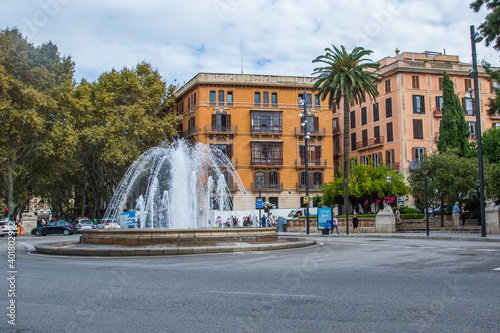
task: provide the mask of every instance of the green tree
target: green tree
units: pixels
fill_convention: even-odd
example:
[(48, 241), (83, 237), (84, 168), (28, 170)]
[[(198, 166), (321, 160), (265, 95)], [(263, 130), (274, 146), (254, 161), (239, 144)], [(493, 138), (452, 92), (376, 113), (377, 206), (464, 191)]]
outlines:
[[(488, 107), (487, 111), (486, 111), (488, 115), (498, 114), (500, 110), (500, 90), (497, 86), (493, 88), (495, 94), (495, 98), (489, 98), (488, 101)], [(486, 72), (489, 76), (487, 81), (494, 82), (500, 82), (500, 71), (498, 70), (493, 70), (490, 63), (484, 62), (483, 61), (483, 66)]]
[(325, 49), (326, 53), (317, 57), (312, 62), (321, 64), (325, 66), (315, 68), (313, 73), (317, 79), (312, 88), (313, 91), (318, 91), (322, 100), (328, 99), (329, 107), (332, 109), (334, 102), (339, 108), (341, 100), (343, 101), (343, 176), (345, 180), (349, 180), (350, 146), (350, 123), (349, 110), (351, 103), (363, 103), (366, 99), (366, 94), (371, 99), (375, 99), (379, 94), (376, 85), (380, 80), (380, 76), (376, 72), (380, 67), (379, 63), (375, 63), (365, 57), (370, 55), (373, 52), (360, 47), (355, 47), (349, 54), (343, 45), (340, 49), (332, 45), (334, 49), (328, 48)]
[(491, 128), (482, 133), (482, 145), (483, 155), (488, 162), (493, 163), (500, 163), (500, 128)]
[[(421, 162), (419, 169), (411, 173), (408, 179), (411, 194), (415, 198), (417, 207), (425, 208), (425, 200), (424, 176), (420, 170), (425, 169), (431, 170), (428, 177), (428, 197), (430, 201), (439, 202), (442, 208), (447, 203), (452, 203), (465, 200), (473, 194), (476, 188), (475, 181), (477, 177), (477, 162), (472, 159), (464, 157), (460, 157), (456, 152), (450, 151), (426, 156), (425, 161)], [(442, 213), (441, 218), (441, 226), (444, 226), (444, 216)]]
[(452, 81), (446, 72), (443, 73), (443, 96), (442, 115), (442, 119), (440, 123), (438, 144), (437, 145), (439, 153), (449, 149), (457, 149), (461, 156), (466, 155), (469, 149), (469, 132), (465, 118), (465, 115), (459, 99), (458, 95), (454, 93), (454, 86)]
[(61, 57), (56, 46), (50, 42), (37, 47), (30, 44), (16, 28), (0, 30), (0, 117), (2, 132), (0, 139), (0, 165), (1, 179), (11, 217), (18, 214), (31, 194), (41, 196), (45, 193), (40, 180), (49, 177), (51, 168), (59, 161), (71, 157), (77, 142), (71, 115), (74, 65), (70, 57)]
[(470, 8), (471, 8), (476, 12), (478, 12), (484, 4), (488, 10), (492, 11), (486, 15), (486, 20), (477, 28), (481, 34), (485, 39), (486, 47), (493, 43), (493, 48), (500, 51), (500, 39), (498, 38), (500, 34), (500, 1), (496, 0), (475, 0), (470, 4)]
[[(391, 195), (398, 196), (409, 194), (409, 189), (404, 180), (404, 176), (385, 166), (381, 165), (374, 168), (370, 162), (368, 165), (358, 164), (352, 167), (350, 174), (350, 179), (348, 189), (348, 194), (351, 201), (361, 205), (364, 212), (368, 212), (370, 204), (377, 200), (388, 196), (388, 186), (386, 178), (389, 174), (392, 178), (391, 185)], [(333, 181), (325, 185), (321, 202), (322, 205), (333, 205), (342, 203), (344, 192), (344, 186), (342, 177), (336, 177)]]

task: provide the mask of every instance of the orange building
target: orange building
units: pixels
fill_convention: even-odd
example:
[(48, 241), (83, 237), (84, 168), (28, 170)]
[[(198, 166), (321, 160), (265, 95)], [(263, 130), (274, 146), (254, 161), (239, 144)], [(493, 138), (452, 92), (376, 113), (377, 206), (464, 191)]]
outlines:
[[(308, 148), (310, 197), (320, 194), (321, 185), (333, 180), (334, 172), (342, 166), (342, 136), (343, 106), (329, 110), (327, 103), (311, 93), (314, 77), (303, 77), (231, 74), (200, 73), (177, 91), (177, 113), (183, 115), (182, 136), (189, 140), (218, 146), (231, 158), (246, 188), (256, 197), (260, 188), (264, 198), (280, 208), (297, 208), (305, 194), (304, 136), (299, 115), (303, 109), (302, 102), (305, 90), (310, 119), (307, 126), (311, 138)], [(371, 160), (376, 164), (386, 164), (407, 176), (418, 167), (418, 163), (424, 155), (437, 149), (441, 117), (443, 72), (446, 71), (454, 83), (455, 91), (462, 100), (466, 120), (469, 125), (471, 142), (476, 139), (476, 111), (471, 100), (464, 96), (473, 85), (473, 80), (468, 76), (471, 65), (460, 62), (458, 56), (447, 55), (436, 52), (410, 53), (400, 53), (397, 49), (395, 57), (387, 57), (380, 60), (382, 80), (378, 85), (379, 97), (375, 100), (350, 107), (351, 158), (353, 162), (366, 164)], [(479, 67), (479, 76), (481, 131), (494, 126), (500, 127), (500, 114), (486, 115), (488, 99), (493, 96), (497, 82), (489, 83), (484, 68)], [(238, 203), (238, 193), (235, 192), (235, 209), (246, 209)], [(404, 205), (413, 205), (411, 200)]]
[[(308, 150), (308, 173), (310, 197), (320, 194), (321, 185), (333, 179), (332, 114), (327, 104), (320, 102), (319, 97), (311, 94), (313, 79), (309, 77), (234, 74), (199, 73), (176, 92), (177, 100), (177, 113), (183, 116), (182, 127), (182, 137), (194, 143), (199, 142), (216, 146), (226, 153), (235, 167), (248, 193), (255, 197), (259, 197), (259, 191), (264, 199), (279, 208), (298, 208), (306, 192), (305, 159), (305, 133), (309, 131)], [(235, 180), (228, 179), (228, 184), (233, 187), (234, 210), (246, 209), (240, 194), (236, 189)], [(301, 127), (304, 93), (308, 112), (308, 122), (306, 131)]]

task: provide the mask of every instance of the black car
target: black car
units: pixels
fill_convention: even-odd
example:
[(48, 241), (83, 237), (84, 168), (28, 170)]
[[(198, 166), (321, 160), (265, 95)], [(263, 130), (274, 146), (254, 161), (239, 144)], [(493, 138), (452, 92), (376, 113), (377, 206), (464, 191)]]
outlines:
[(32, 229), (31, 234), (37, 236), (44, 236), (54, 234), (58, 234), (71, 235), (78, 232), (76, 226), (68, 222), (60, 221), (53, 222), (49, 222), (44, 226)]

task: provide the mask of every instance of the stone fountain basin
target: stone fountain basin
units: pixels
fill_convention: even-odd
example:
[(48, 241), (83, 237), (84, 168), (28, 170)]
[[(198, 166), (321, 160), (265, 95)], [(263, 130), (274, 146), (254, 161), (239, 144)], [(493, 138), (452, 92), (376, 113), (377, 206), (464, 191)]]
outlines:
[(316, 244), (315, 240), (286, 237), (279, 237), (276, 228), (235, 228), (213, 229), (165, 230), (143, 230), (135, 229), (101, 230), (84, 230), (79, 242), (63, 242), (39, 245), (35, 246), (37, 253), (48, 254), (78, 256), (147, 256), (193, 254), (235, 252), (264, 251), (304, 247)]

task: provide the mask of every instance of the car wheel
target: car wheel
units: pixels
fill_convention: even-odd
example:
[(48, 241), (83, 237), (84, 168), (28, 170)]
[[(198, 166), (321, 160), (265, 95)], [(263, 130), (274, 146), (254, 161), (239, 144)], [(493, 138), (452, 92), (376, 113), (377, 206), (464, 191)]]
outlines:
[(41, 236), (42, 234), (43, 233), (39, 230), (36, 230), (34, 234), (36, 235), (34, 236)]
[(66, 236), (70, 235), (71, 234), (70, 230), (66, 230), (68, 229), (64, 230), (63, 234)]

